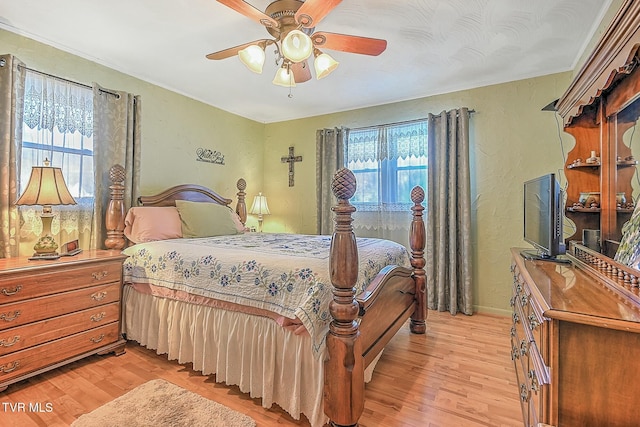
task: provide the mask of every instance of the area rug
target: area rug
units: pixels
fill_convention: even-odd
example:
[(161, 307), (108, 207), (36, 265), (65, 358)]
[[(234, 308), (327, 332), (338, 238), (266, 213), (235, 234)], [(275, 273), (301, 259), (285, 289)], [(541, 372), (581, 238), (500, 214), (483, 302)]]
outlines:
[(156, 379), (143, 384), (123, 395), (87, 414), (82, 415), (73, 423), (71, 427), (123, 427), (147, 426), (162, 427), (166, 426), (177, 427), (255, 427), (256, 423), (252, 418), (206, 398), (161, 379)]

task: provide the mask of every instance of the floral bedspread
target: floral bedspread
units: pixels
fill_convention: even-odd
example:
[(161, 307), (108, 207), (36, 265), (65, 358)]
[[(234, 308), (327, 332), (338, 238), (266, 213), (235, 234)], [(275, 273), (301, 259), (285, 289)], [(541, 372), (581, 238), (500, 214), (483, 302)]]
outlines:
[[(259, 233), (248, 233), (239, 235), (192, 239), (177, 239), (143, 243), (132, 246), (122, 251), (130, 257), (124, 262), (124, 281), (150, 284), (271, 311), (291, 319), (298, 318), (310, 333), (314, 346), (314, 352), (322, 352), (331, 317), (329, 311), (329, 303), (332, 297), (329, 267), (330, 236)], [(359, 273), (356, 288), (358, 292), (362, 291), (373, 277), (386, 265), (397, 265), (410, 268), (409, 254), (402, 245), (386, 240), (366, 238), (357, 238), (359, 257)]]

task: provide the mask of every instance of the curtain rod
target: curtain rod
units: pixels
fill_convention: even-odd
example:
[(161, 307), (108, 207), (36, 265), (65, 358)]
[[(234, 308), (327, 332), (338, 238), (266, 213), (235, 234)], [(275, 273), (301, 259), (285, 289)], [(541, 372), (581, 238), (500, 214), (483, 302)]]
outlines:
[[(18, 65), (18, 66), (35, 73), (49, 77), (66, 82), (83, 87), (90, 89), (93, 89), (93, 87), (89, 85), (81, 83), (68, 79), (57, 76), (44, 72), (27, 67), (23, 65)], [(117, 99), (121, 96), (117, 93), (106, 90), (107, 89), (97, 88), (100, 92), (115, 96)]]
[[(410, 120), (387, 123), (376, 125), (368, 126), (357, 128), (352, 128), (353, 130), (370, 128), (378, 126), (392, 126), (408, 124), (414, 123), (427, 120), (425, 119), (427, 118), (421, 118), (417, 119), (414, 119)], [(469, 112), (469, 114), (475, 113), (475, 110), (471, 109), (467, 111)]]

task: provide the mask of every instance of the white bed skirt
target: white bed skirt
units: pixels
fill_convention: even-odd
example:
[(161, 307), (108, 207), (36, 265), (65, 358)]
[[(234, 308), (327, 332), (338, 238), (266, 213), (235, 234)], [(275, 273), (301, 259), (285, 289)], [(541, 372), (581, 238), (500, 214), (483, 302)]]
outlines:
[[(193, 369), (200, 371), (205, 375), (215, 374), (216, 381), (238, 386), (242, 392), (249, 393), (252, 398), (261, 398), (263, 407), (270, 408), (274, 402), (298, 420), (303, 413), (308, 419), (312, 427), (322, 427), (328, 420), (323, 411), (324, 362), (312, 354), (309, 334), (295, 335), (292, 331), (285, 329), (269, 318), (188, 303), (136, 292), (131, 286), (125, 286), (123, 292), (123, 331), (127, 338), (181, 363), (193, 363)], [(365, 377), (369, 381), (377, 360), (368, 367)]]

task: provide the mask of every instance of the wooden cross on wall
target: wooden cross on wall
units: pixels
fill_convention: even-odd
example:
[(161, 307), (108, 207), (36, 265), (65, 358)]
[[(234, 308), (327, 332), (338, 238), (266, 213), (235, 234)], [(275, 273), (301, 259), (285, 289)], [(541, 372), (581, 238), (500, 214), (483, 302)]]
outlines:
[(292, 145), (289, 149), (289, 153), (288, 157), (282, 157), (281, 160), (282, 163), (289, 163), (289, 170), (288, 174), (289, 178), (289, 187), (294, 187), (294, 162), (302, 162), (302, 156), (294, 156), (294, 148)]

